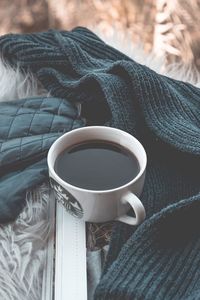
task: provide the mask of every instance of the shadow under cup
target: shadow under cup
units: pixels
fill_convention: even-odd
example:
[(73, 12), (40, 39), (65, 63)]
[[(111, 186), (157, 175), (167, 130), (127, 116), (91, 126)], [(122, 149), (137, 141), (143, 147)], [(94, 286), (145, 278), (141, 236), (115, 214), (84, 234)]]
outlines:
[[(86, 221), (95, 222), (104, 222), (112, 220), (118, 220), (132, 225), (136, 225), (142, 222), (145, 217), (145, 210), (141, 202), (138, 198), (141, 194), (144, 182), (147, 159), (145, 150), (139, 141), (129, 134), (121, 130), (104, 126), (90, 126), (82, 128), (75, 129), (65, 134), (55, 141), (49, 150), (47, 159), (49, 170), (50, 181), (56, 195), (57, 200), (61, 203), (70, 214), (78, 218), (82, 218)], [(95, 190), (82, 188), (69, 183), (61, 178), (56, 172), (54, 167), (57, 158), (63, 151), (73, 146), (92, 141), (99, 141), (116, 144), (132, 153), (137, 160), (139, 165), (139, 173), (127, 183), (121, 186), (115, 188), (103, 190)], [(127, 211), (132, 207), (135, 213), (135, 218), (126, 215)]]

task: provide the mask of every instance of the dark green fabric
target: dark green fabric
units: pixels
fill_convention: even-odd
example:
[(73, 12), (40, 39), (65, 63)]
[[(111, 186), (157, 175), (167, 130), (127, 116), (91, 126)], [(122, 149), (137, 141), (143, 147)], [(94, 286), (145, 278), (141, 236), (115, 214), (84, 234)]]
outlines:
[(65, 99), (49, 97), (37, 98), (24, 99), (5, 103), (7, 102), (0, 103), (0, 222), (3, 223), (14, 220), (21, 210), (24, 204), (26, 190), (44, 181), (47, 177), (47, 167), (46, 158), (47, 152), (52, 143), (61, 135), (65, 132), (84, 125), (83, 121), (78, 117), (77, 108)]
[(200, 148), (200, 90), (190, 84), (168, 78), (158, 74), (148, 68), (133, 61), (126, 56), (102, 42), (98, 37), (88, 30), (83, 28), (77, 28), (71, 32), (63, 31), (55, 31), (26, 35), (8, 35), (0, 39), (0, 49), (5, 59), (14, 66), (19, 65), (25, 71), (32, 71), (45, 87), (55, 97), (60, 97), (68, 99), (73, 103), (79, 100), (82, 104), (82, 116), (87, 118), (87, 124), (102, 124), (122, 129), (137, 137), (142, 143), (147, 151), (148, 163), (145, 185), (141, 198), (147, 213), (147, 218), (141, 225), (136, 228), (118, 222), (113, 231), (108, 257), (100, 283), (96, 290), (95, 299), (99, 300), (108, 299), (200, 299)]

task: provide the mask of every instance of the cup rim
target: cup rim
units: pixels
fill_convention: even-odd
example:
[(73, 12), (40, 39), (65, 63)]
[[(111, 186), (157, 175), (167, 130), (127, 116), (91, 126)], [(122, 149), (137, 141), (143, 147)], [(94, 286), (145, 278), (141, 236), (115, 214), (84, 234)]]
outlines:
[[(64, 134), (55, 141), (51, 146), (48, 152), (47, 158), (47, 162), (49, 170), (50, 173), (57, 182), (63, 186), (68, 186), (68, 187), (81, 192), (85, 192), (94, 194), (96, 193), (97, 194), (101, 193), (101, 194), (114, 192), (126, 188), (131, 185), (135, 182), (142, 176), (145, 171), (147, 163), (147, 155), (145, 150), (143, 146), (135, 137), (128, 133), (120, 129), (111, 127), (103, 126), (98, 126), (94, 125), (96, 126), (88, 126), (74, 129)], [(68, 136), (74, 134), (74, 131), (97, 130), (96, 129), (115, 131), (119, 132), (130, 139), (134, 140), (134, 144), (135, 142), (141, 149), (143, 153), (144, 159), (144, 163), (136, 177), (135, 177), (130, 181), (125, 184), (113, 189), (101, 190), (97, 190), (85, 189), (71, 184), (65, 181), (58, 175), (54, 169), (52, 162), (52, 154), (58, 145), (59, 144)], [(136, 157), (140, 164), (140, 160), (138, 157), (135, 153), (133, 153)]]

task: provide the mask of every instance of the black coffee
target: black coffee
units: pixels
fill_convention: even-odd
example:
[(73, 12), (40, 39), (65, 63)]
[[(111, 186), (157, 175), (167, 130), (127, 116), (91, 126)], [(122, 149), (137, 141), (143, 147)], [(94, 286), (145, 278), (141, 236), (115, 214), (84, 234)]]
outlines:
[(128, 150), (116, 144), (102, 141), (90, 141), (78, 144), (67, 149), (60, 154), (56, 160), (54, 168), (57, 174), (65, 181), (75, 186), (86, 189), (95, 190), (106, 190), (119, 187), (131, 181), (139, 172), (139, 164), (135, 156)]

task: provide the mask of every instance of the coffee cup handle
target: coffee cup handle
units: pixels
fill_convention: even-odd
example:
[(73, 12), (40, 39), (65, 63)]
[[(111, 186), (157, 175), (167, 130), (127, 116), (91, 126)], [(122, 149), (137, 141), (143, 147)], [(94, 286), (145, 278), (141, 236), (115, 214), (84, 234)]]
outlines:
[(130, 192), (128, 192), (120, 200), (122, 204), (125, 204), (127, 201), (133, 209), (135, 213), (135, 217), (133, 217), (126, 215), (127, 214), (117, 217), (115, 220), (123, 222), (130, 225), (137, 225), (141, 223), (145, 218), (146, 216), (145, 209), (142, 203), (136, 195)]

